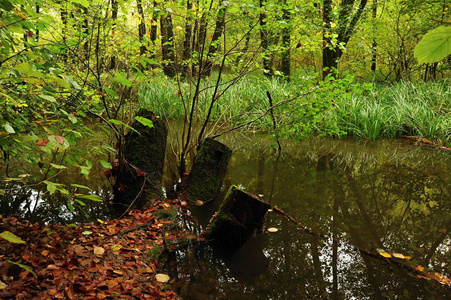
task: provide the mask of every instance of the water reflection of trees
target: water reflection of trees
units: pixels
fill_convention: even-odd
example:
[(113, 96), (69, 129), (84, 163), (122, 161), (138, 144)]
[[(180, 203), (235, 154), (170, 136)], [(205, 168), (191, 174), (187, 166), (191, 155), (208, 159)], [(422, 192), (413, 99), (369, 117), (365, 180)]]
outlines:
[[(281, 208), (310, 228), (363, 248), (374, 251), (379, 248), (412, 256), (413, 263), (428, 266), (435, 272), (445, 273), (451, 260), (450, 241), (448, 233), (450, 229), (450, 211), (451, 161), (434, 158), (423, 159), (420, 153), (401, 152), (396, 156), (397, 150), (380, 149), (357, 156), (353, 151), (351, 155), (339, 147), (333, 151), (315, 150), (294, 155), (285, 153), (279, 158), (266, 152), (244, 151), (242, 158), (235, 160), (230, 173), (232, 183), (247, 187), (249, 191), (263, 194), (270, 203)], [(209, 289), (203, 299), (371, 299), (388, 298), (407, 299), (446, 298), (447, 292), (437, 283), (416, 278), (406, 270), (392, 265), (385, 265), (380, 261), (355, 251), (345, 246), (335, 244), (307, 234), (278, 215), (268, 214), (267, 226), (280, 228), (280, 232), (265, 235), (266, 240), (261, 250), (269, 260), (268, 270), (245, 282), (228, 267), (227, 263), (210, 253), (206, 258), (217, 262), (204, 267), (201, 276), (213, 278), (222, 286)], [(202, 284), (198, 284), (197, 291), (202, 290)], [(194, 299), (187, 291), (187, 299)], [(431, 152), (424, 152), (427, 157)]]

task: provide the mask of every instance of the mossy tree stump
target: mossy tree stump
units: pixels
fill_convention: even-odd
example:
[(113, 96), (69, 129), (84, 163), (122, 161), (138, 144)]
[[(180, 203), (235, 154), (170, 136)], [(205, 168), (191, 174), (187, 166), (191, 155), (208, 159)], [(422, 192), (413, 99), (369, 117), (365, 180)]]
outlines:
[(264, 222), (264, 217), (271, 205), (262, 201), (256, 197), (246, 193), (235, 186), (231, 186), (217, 213), (215, 214), (206, 230), (205, 237), (212, 240), (223, 248), (232, 249), (237, 249), (247, 241), (253, 234), (262, 229)]
[(227, 172), (228, 165), (231, 155), (231, 150), (225, 145), (213, 139), (207, 138), (201, 144), (186, 182), (185, 188), (190, 204), (194, 204), (196, 200), (200, 200), (205, 203), (211, 202), (217, 198), (220, 192), (222, 184)]
[(163, 197), (161, 186), (164, 168), (167, 137), (168, 131), (165, 123), (161, 120), (156, 118), (153, 113), (142, 108), (137, 114), (137, 116), (152, 121), (153, 126), (149, 126), (137, 121), (133, 122), (132, 129), (125, 135), (125, 147), (123, 156), (125, 160), (118, 174), (116, 179), (114, 204), (118, 208), (126, 208), (132, 204), (135, 208), (142, 208), (148, 205), (151, 199), (159, 198)]

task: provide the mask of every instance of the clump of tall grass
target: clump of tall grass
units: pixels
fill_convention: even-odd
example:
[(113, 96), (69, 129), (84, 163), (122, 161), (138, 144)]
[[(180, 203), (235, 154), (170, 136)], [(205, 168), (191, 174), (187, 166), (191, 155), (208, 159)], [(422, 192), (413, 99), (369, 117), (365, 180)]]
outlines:
[[(360, 84), (353, 82), (353, 77), (337, 80), (332, 85), (324, 84), (314, 93), (275, 110), (280, 132), (288, 136), (301, 139), (312, 133), (336, 136), (348, 135), (373, 140), (381, 138), (393, 138), (409, 135), (447, 143), (451, 143), (451, 86), (448, 81), (432, 82), (401, 82), (393, 84)], [(246, 76), (230, 86), (227, 77), (221, 82), (217, 93), (224, 92), (215, 104), (212, 114), (211, 121), (217, 124), (232, 125), (242, 124), (254, 119), (270, 107), (266, 92), (269, 91), (275, 103), (299, 94), (306, 83), (291, 83), (277, 79), (271, 80), (256, 76)], [(157, 77), (140, 87), (138, 100), (140, 104), (160, 115), (175, 120), (180, 120), (188, 114), (195, 90), (195, 85), (189, 82), (179, 82), (162, 77)], [(215, 97), (213, 88), (216, 83), (214, 79), (201, 81), (200, 94), (196, 107), (196, 117), (199, 121), (205, 119), (211, 99)], [(273, 128), (272, 121), (268, 115), (251, 126), (269, 130)]]
[[(220, 83), (217, 94), (222, 93), (221, 97), (217, 101), (212, 112), (211, 120), (220, 123), (226, 123), (230, 125), (245, 123), (255, 118), (269, 108), (269, 102), (266, 92), (270, 92), (274, 101), (282, 100), (287, 98), (296, 93), (297, 89), (295, 85), (275, 79), (270, 81), (265, 78), (251, 77), (244, 77), (232, 85), (226, 79)], [(174, 80), (169, 80), (165, 78), (157, 78), (149, 82), (140, 86), (138, 97), (138, 101), (140, 105), (153, 111), (158, 115), (164, 116), (173, 120), (179, 120), (186, 116), (191, 105), (195, 90), (194, 84), (187, 82), (178, 82)], [(213, 97), (215, 81), (206, 79), (201, 82), (200, 93), (196, 107), (196, 117), (201, 120), (205, 118), (211, 101)], [(254, 127), (267, 127), (269, 123), (266, 117), (253, 124)]]
[(373, 140), (383, 137), (399, 137), (403, 135), (410, 135), (443, 142), (451, 140), (451, 87), (445, 82), (401, 82), (393, 85), (376, 87), (370, 96), (355, 95), (349, 100), (342, 101), (337, 105), (338, 109), (328, 112), (328, 117), (334, 118), (338, 126), (349, 135), (358, 136)]

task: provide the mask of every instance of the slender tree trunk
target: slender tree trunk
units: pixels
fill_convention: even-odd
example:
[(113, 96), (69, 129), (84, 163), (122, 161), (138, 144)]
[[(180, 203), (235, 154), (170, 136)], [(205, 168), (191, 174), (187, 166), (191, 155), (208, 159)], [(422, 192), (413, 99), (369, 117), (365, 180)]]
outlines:
[(220, 39), (224, 31), (225, 25), (225, 19), (227, 7), (225, 6), (220, 6), (217, 16), (215, 28), (213, 36), (211, 41), (204, 68), (203, 69), (203, 76), (209, 76), (211, 73), (213, 67), (213, 63), (214, 57), (218, 51), (220, 43)]
[[(113, 27), (115, 26), (117, 22), (118, 8), (118, 2), (115, 0), (111, 0), (112, 16), (112, 23)], [(113, 53), (110, 59), (110, 64), (109, 68), (111, 69), (115, 69), (117, 66), (117, 59), (115, 53)]]
[[(157, 34), (157, 20), (156, 22), (155, 18), (152, 18), (150, 22), (151, 23), (150, 28), (150, 40), (152, 44), (153, 48), (153, 50), (151, 56), (152, 59), (155, 59), (156, 46)], [(155, 0), (153, 4), (154, 9), (156, 8), (157, 4), (157, 3)]]
[(270, 77), (274, 75), (272, 68), (273, 62), (273, 58), (272, 54), (268, 52), (269, 46), (269, 41), (267, 24), (266, 5), (266, 1), (260, 0), (259, 4), (260, 10), (259, 22), (260, 24), (260, 32), (261, 46), (263, 53), (263, 71), (265, 76)]
[(323, 34), (322, 62), (323, 72), (323, 79), (325, 79), (328, 74), (335, 68), (337, 67), (336, 56), (335, 49), (332, 48), (331, 40), (330, 35), (331, 37), (331, 26), (332, 18), (331, 14), (332, 10), (332, 0), (323, 0), (323, 23), (324, 27)]
[(82, 25), (84, 36), (85, 41), (83, 45), (83, 50), (86, 60), (90, 59), (89, 58), (89, 53), (90, 43), (88, 38), (89, 34), (89, 25), (88, 12), (88, 8), (84, 8), (83, 10), (84, 16), (83, 15), (84, 20), (82, 24)]
[(288, 9), (287, 5), (287, 0), (284, 0), (283, 3), (284, 8), (282, 10), (283, 14), (282, 18), (285, 22), (286, 26), (283, 31), (282, 36), (282, 46), (283, 48), (281, 62), (281, 70), (286, 80), (290, 81), (291, 70), (290, 65), (291, 60), (290, 58), (291, 50), (290, 52), (291, 36), (291, 16)]
[[(68, 15), (66, 7), (65, 8), (63, 4), (60, 12), (62, 24), (63, 24), (62, 31), (62, 40), (64, 47), (66, 44), (67, 37), (68, 23)], [(64, 62), (67, 63), (67, 57), (68, 59), (67, 53), (62, 53), (61, 57)]]
[(185, 25), (185, 36), (184, 40), (183, 59), (183, 72), (185, 76), (190, 77), (192, 74), (192, 67), (191, 69), (192, 61), (191, 63), (192, 57), (192, 42), (193, 38), (192, 13), (192, 2), (191, 0), (187, 0), (187, 17)]
[[(373, 39), (372, 48), (372, 52), (371, 71), (374, 72), (375, 72), (377, 68), (377, 45), (378, 47), (377, 41), (374, 37)], [(374, 21), (376, 20), (377, 16), (377, 8), (378, 0), (373, 0), (372, 14), (373, 20)]]
[(143, 56), (147, 49), (146, 45), (144, 45), (144, 41), (143, 40), (146, 33), (145, 17), (144, 12), (142, 5), (142, 0), (136, 0), (137, 8), (138, 12), (140, 15), (140, 22), (138, 26), (138, 34), (140, 45), (141, 43), (140, 50), (140, 55)]
[[(36, 29), (36, 42), (39, 42), (40, 33), (39, 29)], [(40, 6), (38, 5), (36, 5), (36, 13), (39, 14), (40, 12)]]
[(176, 73), (174, 62), (175, 62), (174, 43), (173, 25), (172, 20), (172, 16), (168, 13), (160, 17), (161, 38), (162, 50), (163, 66), (163, 70), (166, 76), (171, 77), (175, 77)]

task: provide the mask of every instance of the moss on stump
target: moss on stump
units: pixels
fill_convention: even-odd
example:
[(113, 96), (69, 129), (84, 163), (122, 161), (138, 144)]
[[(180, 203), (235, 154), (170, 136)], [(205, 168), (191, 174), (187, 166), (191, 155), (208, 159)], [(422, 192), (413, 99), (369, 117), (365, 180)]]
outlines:
[(206, 203), (210, 202), (216, 199), (220, 192), (223, 180), (226, 175), (229, 161), (232, 153), (230, 149), (225, 145), (213, 139), (207, 138), (201, 144), (197, 155), (195, 159), (190, 173), (186, 181), (186, 190), (190, 204), (194, 204), (196, 200), (200, 200)]
[(205, 236), (207, 239), (211, 239), (214, 243), (219, 245), (223, 248), (232, 249), (237, 249), (242, 245), (256, 232), (262, 229), (264, 222), (264, 217), (270, 206), (256, 197), (246, 193), (235, 186), (231, 186), (227, 194), (218, 211), (212, 219), (206, 231)]
[(151, 199), (163, 197), (161, 186), (163, 175), (165, 159), (167, 137), (168, 131), (165, 123), (161, 120), (156, 118), (153, 112), (144, 109), (138, 111), (137, 116), (151, 120), (154, 126), (143, 125), (141, 122), (135, 121), (132, 126), (133, 129), (128, 132), (125, 137), (125, 147), (124, 156), (126, 162), (122, 171), (117, 177), (114, 202), (117, 207), (121, 206), (125, 208), (129, 206), (135, 199), (137, 195), (141, 192), (140, 196), (132, 205), (137, 208), (142, 208), (148, 205)]

